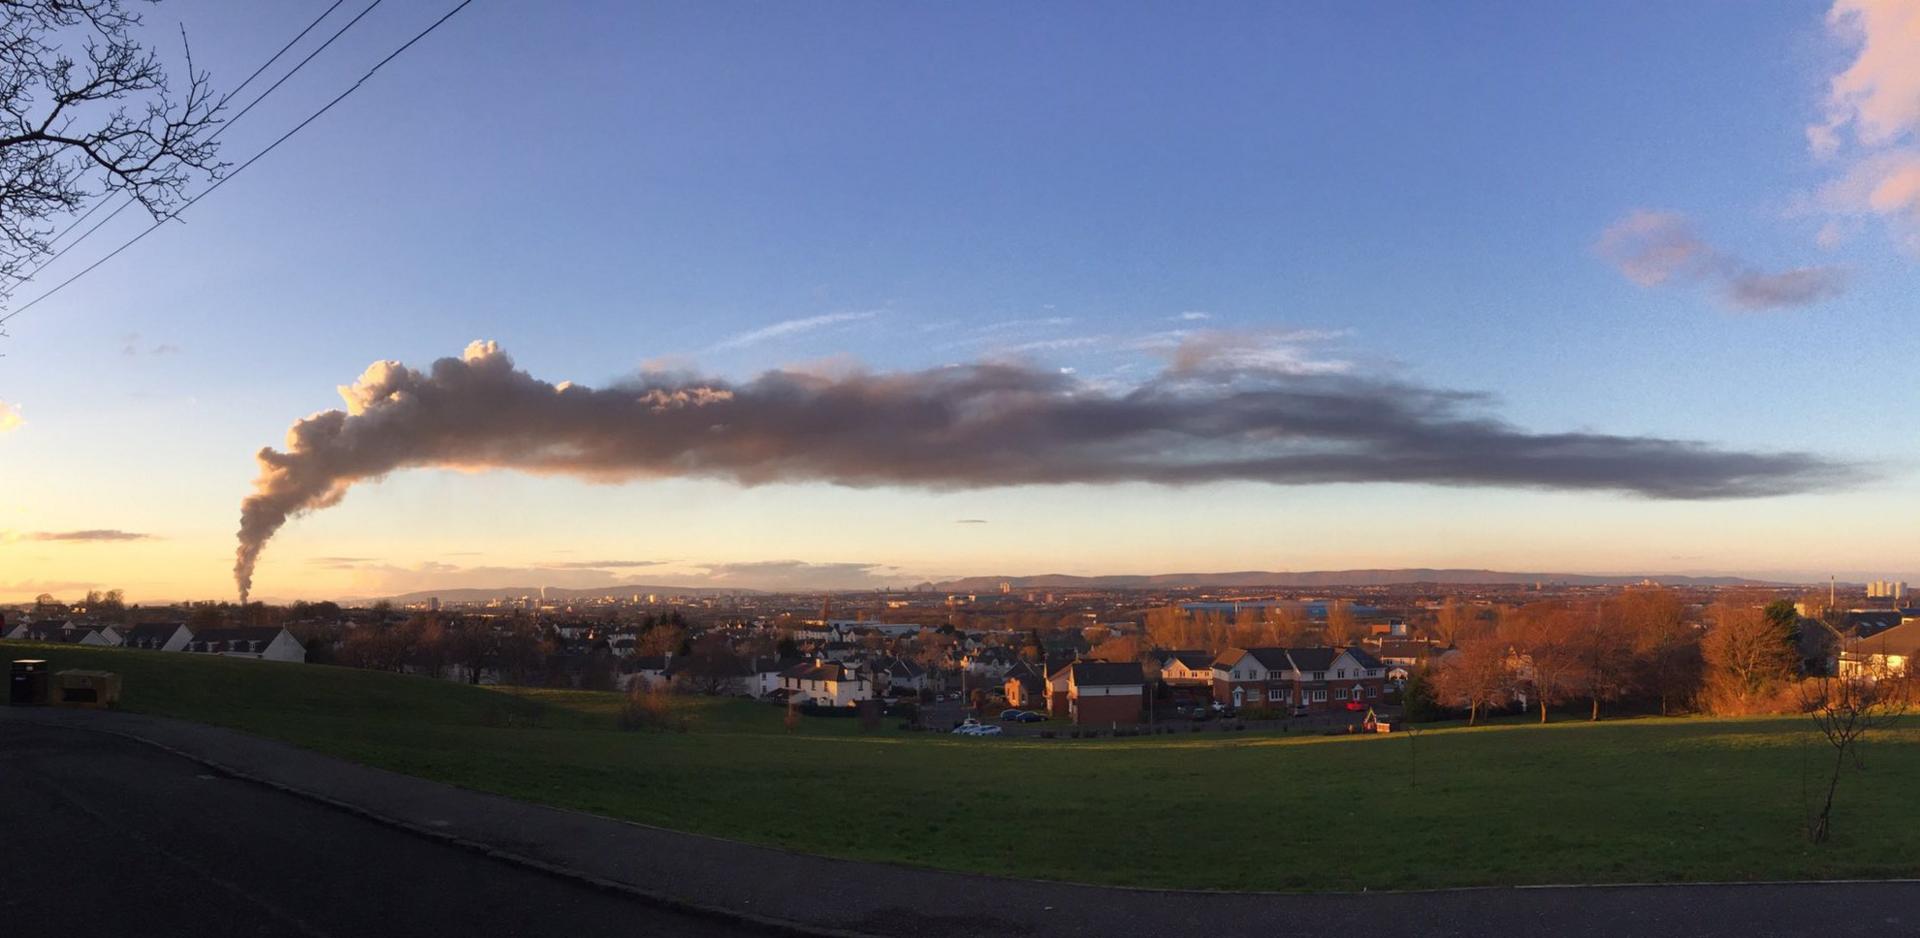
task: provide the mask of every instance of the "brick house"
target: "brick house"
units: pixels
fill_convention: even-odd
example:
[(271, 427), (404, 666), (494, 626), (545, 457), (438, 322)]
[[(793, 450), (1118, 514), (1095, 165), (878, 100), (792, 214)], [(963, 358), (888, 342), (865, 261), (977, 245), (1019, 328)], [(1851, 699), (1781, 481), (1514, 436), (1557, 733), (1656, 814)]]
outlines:
[(1343, 710), (1354, 701), (1366, 706), (1378, 702), (1386, 680), (1384, 663), (1361, 648), (1228, 648), (1213, 660), (1213, 700), (1225, 706), (1236, 708), (1257, 708), (1318, 713)]
[(1145, 678), (1138, 662), (1079, 661), (1062, 667), (1048, 678), (1049, 706), (1053, 718), (1091, 726), (1139, 723), (1144, 700)]

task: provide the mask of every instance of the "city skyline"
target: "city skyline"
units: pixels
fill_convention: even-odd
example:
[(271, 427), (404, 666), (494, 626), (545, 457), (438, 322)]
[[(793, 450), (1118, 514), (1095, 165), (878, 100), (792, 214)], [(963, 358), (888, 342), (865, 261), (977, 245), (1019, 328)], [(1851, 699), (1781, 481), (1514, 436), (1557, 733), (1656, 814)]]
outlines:
[[(421, 370), (488, 340), (535, 381), (590, 389), (756, 387), (769, 372), (840, 384), (929, 380), (954, 368), (1011, 368), (1068, 402), (1177, 386), (1213, 415), (1251, 382), (1355, 408), (1299, 445), (1338, 473), (1102, 474), (1115, 453), (1060, 453), (1058, 475), (857, 473), (740, 463), (696, 471), (624, 464), (611, 474), (443, 452), (408, 453), (353, 486), (341, 503), (288, 522), (261, 557), (255, 589), (262, 597), (367, 596), (460, 586), (661, 584), (852, 588), (968, 576), (1443, 567), (1601, 574), (1733, 575), (1792, 581), (1919, 579), (1913, 434), (1874, 427), (1920, 406), (1920, 389), (1902, 379), (1920, 273), (1920, 40), (1895, 11), (1846, 0), (1741, 11), (1683, 8), (1405, 10), (1384, 24), (1336, 6), (1220, 6), (1205, 20), (1147, 8), (1113, 10), (1092, 30), (1087, 7), (826, 11), (600, 5), (507, 29), (507, 11), (476, 6), (286, 147), (139, 245), (8, 324), (0, 375), (0, 602), (109, 586), (152, 598), (230, 598), (238, 507), (256, 477), (255, 456), (383, 361)], [(258, 149), (432, 17), (382, 10), (229, 136), (237, 154)], [(243, 77), (309, 14), (178, 1), (149, 17), (158, 34), (183, 24), (216, 81)], [(13, 298), (16, 308), (140, 227), (126, 217)], [(1500, 458), (1423, 470), (1442, 431)], [(1345, 434), (1369, 407), (1406, 418), (1393, 433)], [(833, 455), (854, 462), (898, 457), (882, 438)], [(1582, 447), (1502, 476), (1569, 435)], [(910, 423), (894, 438), (929, 447)]]

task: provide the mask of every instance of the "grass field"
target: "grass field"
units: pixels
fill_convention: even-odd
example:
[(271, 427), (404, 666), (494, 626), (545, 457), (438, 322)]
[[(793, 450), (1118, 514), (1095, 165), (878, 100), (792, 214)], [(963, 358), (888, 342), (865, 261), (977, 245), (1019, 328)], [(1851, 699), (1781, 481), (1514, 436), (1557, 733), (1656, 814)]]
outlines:
[[(1803, 784), (1815, 788), (1828, 756), (1804, 719), (1672, 719), (1433, 730), (1418, 737), (1310, 738), (1216, 733), (1084, 741), (1015, 741), (859, 730), (856, 720), (810, 719), (789, 736), (777, 708), (736, 701), (689, 699), (690, 732), (661, 734), (618, 731), (614, 695), (559, 691), (483, 689), (383, 673), (143, 652), (0, 643), (0, 655), (47, 657), (55, 666), (115, 669), (126, 677), (124, 708), (234, 727), (357, 761), (472, 788), (669, 827), (842, 857), (1107, 884), (1222, 889), (1341, 890), (1529, 883), (1913, 876), (1920, 873), (1920, 835), (1912, 805), (1920, 786), (1920, 719), (1869, 742), (1865, 769), (1843, 780), (1831, 844), (1813, 848), (1802, 835)], [(1408, 778), (1417, 747), (1418, 786)]]

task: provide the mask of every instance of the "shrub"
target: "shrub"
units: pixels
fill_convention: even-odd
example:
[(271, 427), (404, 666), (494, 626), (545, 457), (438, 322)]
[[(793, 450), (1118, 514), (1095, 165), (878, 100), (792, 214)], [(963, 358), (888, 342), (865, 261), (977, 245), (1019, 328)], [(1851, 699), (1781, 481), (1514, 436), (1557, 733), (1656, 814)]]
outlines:
[(667, 693), (650, 689), (637, 682), (635, 687), (625, 698), (619, 716), (620, 729), (659, 732), (687, 732), (688, 722)]
[(1286, 714), (1279, 710), (1268, 708), (1248, 708), (1241, 711), (1241, 718), (1248, 720), (1280, 720), (1286, 718)]

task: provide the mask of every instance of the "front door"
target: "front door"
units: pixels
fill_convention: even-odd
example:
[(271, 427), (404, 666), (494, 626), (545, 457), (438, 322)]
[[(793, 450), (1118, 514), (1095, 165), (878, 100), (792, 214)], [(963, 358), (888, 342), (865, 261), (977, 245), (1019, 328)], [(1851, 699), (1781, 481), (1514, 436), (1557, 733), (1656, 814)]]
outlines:
[(1232, 692), (1232, 696), (1233, 706), (1237, 709), (1243, 705), (1244, 691), (1242, 688), (1235, 687)]

